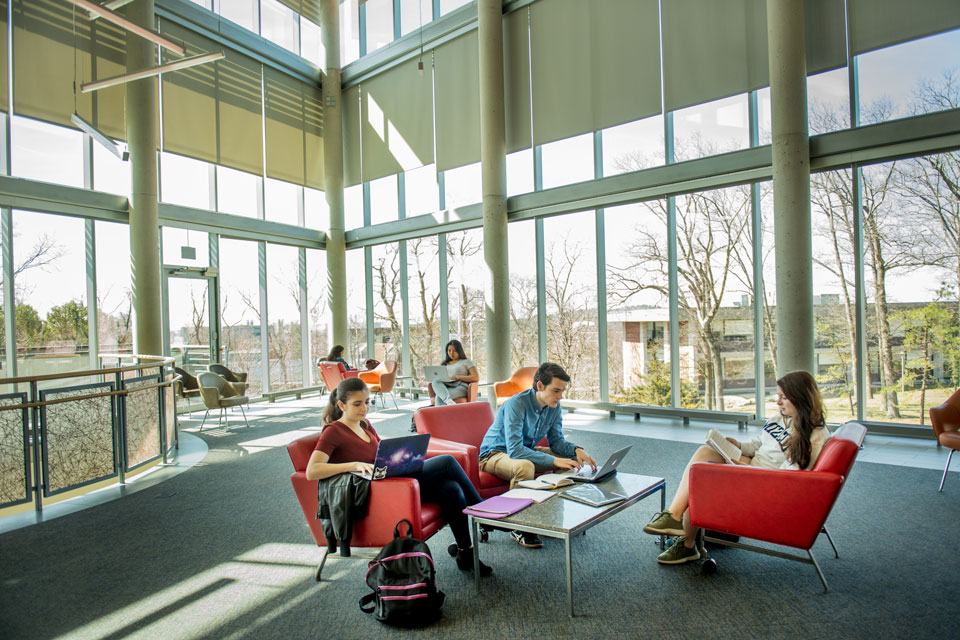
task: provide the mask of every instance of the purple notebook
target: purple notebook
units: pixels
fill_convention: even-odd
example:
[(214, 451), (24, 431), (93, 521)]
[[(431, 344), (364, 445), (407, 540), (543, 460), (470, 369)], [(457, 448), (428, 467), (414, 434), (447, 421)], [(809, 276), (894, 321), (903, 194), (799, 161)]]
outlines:
[(466, 514), (483, 518), (500, 519), (513, 514), (525, 508), (534, 502), (528, 498), (515, 498), (499, 496), (495, 496), (462, 510)]

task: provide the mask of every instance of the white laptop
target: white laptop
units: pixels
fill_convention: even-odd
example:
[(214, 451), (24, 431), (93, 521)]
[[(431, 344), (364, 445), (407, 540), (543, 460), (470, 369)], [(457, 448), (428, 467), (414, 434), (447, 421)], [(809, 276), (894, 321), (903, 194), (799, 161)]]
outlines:
[(428, 382), (452, 382), (446, 365), (441, 365), (439, 366), (423, 366), (423, 372), (425, 377)]
[(613, 453), (602, 466), (594, 472), (589, 465), (584, 466), (579, 472), (570, 473), (568, 477), (577, 482), (587, 482), (592, 483), (604, 480), (611, 475), (615, 473), (617, 468), (631, 448), (633, 446), (628, 446)]

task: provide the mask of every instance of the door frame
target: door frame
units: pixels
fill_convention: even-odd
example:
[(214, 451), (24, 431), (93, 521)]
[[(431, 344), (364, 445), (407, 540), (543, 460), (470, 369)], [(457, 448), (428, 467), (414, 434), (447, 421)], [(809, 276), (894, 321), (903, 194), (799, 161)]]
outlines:
[(198, 267), (167, 265), (163, 265), (161, 269), (163, 274), (162, 283), (162, 316), (163, 352), (165, 356), (171, 357), (170, 332), (169, 295), (169, 278), (179, 278), (199, 280), (206, 280), (208, 288), (207, 295), (209, 363), (219, 363), (220, 339), (219, 269), (211, 267)]

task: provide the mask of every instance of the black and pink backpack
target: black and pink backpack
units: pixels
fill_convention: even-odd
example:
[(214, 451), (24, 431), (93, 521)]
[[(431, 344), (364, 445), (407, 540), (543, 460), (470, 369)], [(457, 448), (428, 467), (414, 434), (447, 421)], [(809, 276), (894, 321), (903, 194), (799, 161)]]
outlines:
[[(394, 626), (424, 626), (432, 623), (439, 618), (445, 597), (444, 593), (436, 588), (434, 560), (426, 543), (413, 537), (411, 523), (403, 518), (395, 526), (394, 537), (370, 563), (366, 576), (366, 583), (373, 591), (359, 600), (360, 609), (366, 613), (374, 613), (377, 620)], [(399, 527), (404, 522), (407, 526), (406, 536), (400, 536)]]

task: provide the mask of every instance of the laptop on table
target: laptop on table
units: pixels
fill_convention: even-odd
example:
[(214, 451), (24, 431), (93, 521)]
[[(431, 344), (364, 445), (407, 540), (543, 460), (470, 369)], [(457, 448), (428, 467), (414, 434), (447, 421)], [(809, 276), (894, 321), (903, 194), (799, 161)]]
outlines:
[(450, 377), (447, 367), (443, 364), (438, 366), (423, 366), (423, 372), (425, 377), (428, 382), (441, 382), (445, 383), (454, 382)]
[(571, 473), (567, 477), (578, 482), (594, 483), (603, 481), (616, 472), (617, 468), (632, 447), (631, 445), (617, 451), (610, 455), (606, 462), (594, 472), (589, 465), (585, 466), (578, 472)]
[(420, 434), (383, 439), (379, 443), (372, 475), (360, 473), (355, 471), (351, 473), (369, 480), (378, 480), (391, 477), (412, 475), (420, 472), (424, 463), (430, 434)]

